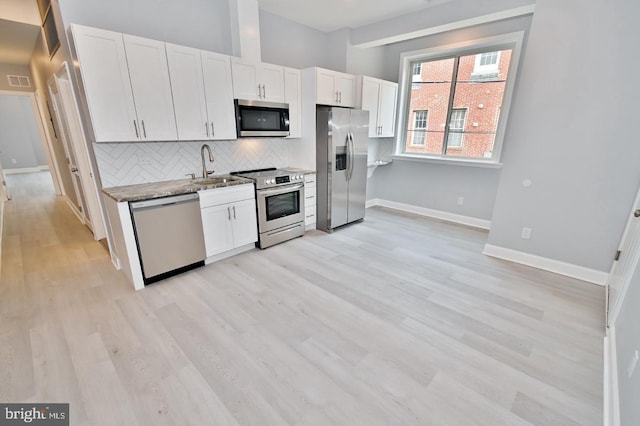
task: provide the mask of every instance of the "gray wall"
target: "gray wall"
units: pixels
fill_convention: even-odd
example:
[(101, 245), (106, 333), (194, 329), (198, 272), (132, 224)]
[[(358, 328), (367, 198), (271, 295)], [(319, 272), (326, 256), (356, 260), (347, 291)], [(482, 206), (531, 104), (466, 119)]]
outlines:
[[(501, 170), (494, 168), (484, 168), (399, 160), (395, 160), (391, 166), (379, 167), (369, 181), (368, 199), (378, 198), (486, 220), (490, 220), (492, 216)], [(371, 64), (371, 69), (381, 78), (392, 81), (398, 81), (400, 57), (402, 53), (474, 39), (498, 35), (516, 31), (527, 31), (532, 18), (525, 16), (448, 32), (389, 45), (382, 48), (374, 48), (373, 52), (383, 50), (383, 59), (378, 66)], [(463, 206), (457, 206), (457, 199), (460, 195), (465, 198)], [(360, 49), (353, 47), (352, 51), (364, 50), (368, 51), (373, 49)], [(507, 147), (511, 142), (507, 137), (504, 142)], [(376, 54), (366, 53), (370, 58)], [(445, 17), (441, 17), (441, 22), (446, 22)], [(527, 50), (523, 47), (523, 56)], [(517, 97), (517, 88), (513, 97)]]
[[(640, 4), (632, 0), (616, 1), (592, 0), (587, 8), (580, 0), (555, 1), (538, 0), (520, 76), (518, 91), (514, 97), (503, 156), (504, 166), (496, 200), (488, 243), (598, 270), (608, 272), (640, 181), (640, 146), (634, 124), (637, 119), (637, 101), (640, 97), (640, 87), (635, 83), (640, 65), (640, 57), (636, 55), (638, 34), (636, 17), (640, 15)], [(532, 228), (531, 240), (523, 240), (519, 236), (523, 225)], [(529, 179), (534, 183), (529, 189), (522, 186), (523, 179)]]
[(12, 169), (29, 168), (40, 166), (47, 166), (47, 161), (31, 99), (29, 96), (0, 94), (0, 158), (3, 169), (8, 170)]
[(28, 66), (24, 65), (20, 65), (0, 63), (0, 90), (13, 91), (30, 92), (34, 92), (33, 83), (31, 87), (26, 88), (16, 87), (10, 86), (7, 76), (12, 75), (27, 76), (32, 81), (31, 73)]
[(259, 14), (260, 24), (260, 34), (262, 61), (266, 62), (300, 69), (317, 66), (328, 67), (330, 63), (329, 58), (329, 53), (327, 48), (328, 38), (327, 34), (314, 29), (288, 20), (261, 10)]
[(189, 0), (188, 2), (171, 0), (112, 0), (108, 1), (90, 0), (59, 0), (61, 7), (63, 20), (66, 25), (73, 23), (111, 30), (124, 33), (231, 55), (231, 42), (228, 0)]

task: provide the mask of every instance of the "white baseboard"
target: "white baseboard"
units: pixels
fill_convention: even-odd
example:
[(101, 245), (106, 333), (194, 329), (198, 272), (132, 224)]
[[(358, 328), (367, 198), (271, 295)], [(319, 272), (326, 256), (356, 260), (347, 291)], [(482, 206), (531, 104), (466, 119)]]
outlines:
[(603, 358), (604, 362), (603, 377), (603, 426), (620, 426), (619, 398), (618, 387), (617, 362), (617, 358), (615, 334), (615, 326), (611, 326), (604, 338)]
[(455, 223), (482, 229), (489, 230), (491, 223), (490, 221), (443, 211), (426, 208), (403, 203), (396, 202), (382, 199), (372, 199), (367, 201), (366, 207), (379, 206), (390, 208), (420, 215)]
[(560, 261), (506, 248), (489, 244), (485, 244), (483, 254), (494, 257), (533, 267), (600, 285), (606, 285), (608, 277), (608, 273)]
[(6, 175), (13, 174), (30, 173), (43, 171), (47, 171), (49, 170), (49, 166), (36, 166), (38, 167), (24, 168), (4, 169), (4, 174)]

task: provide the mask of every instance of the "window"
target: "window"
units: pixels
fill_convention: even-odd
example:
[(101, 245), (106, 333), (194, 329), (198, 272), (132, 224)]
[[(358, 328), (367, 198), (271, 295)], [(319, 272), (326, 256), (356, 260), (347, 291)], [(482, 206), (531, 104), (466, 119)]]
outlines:
[(449, 123), (449, 131), (447, 141), (447, 148), (461, 148), (464, 132), (465, 125), (466, 109), (453, 109), (451, 112), (451, 117)]
[(411, 145), (419, 145), (421, 146), (425, 144), (425, 137), (427, 125), (427, 113), (426, 109), (421, 111), (414, 111), (414, 123), (412, 135), (411, 140)]
[[(446, 159), (453, 157), (473, 162), (498, 163), (502, 146), (502, 137), (508, 116), (508, 109), (514, 78), (511, 62), (518, 59), (522, 37), (522, 32), (467, 42), (441, 48), (402, 54), (403, 78), (401, 87), (403, 103), (399, 112), (403, 131), (399, 131), (397, 136), (396, 155), (415, 158)], [(421, 80), (416, 81), (417, 72)], [(480, 69), (482, 76), (477, 78)]]

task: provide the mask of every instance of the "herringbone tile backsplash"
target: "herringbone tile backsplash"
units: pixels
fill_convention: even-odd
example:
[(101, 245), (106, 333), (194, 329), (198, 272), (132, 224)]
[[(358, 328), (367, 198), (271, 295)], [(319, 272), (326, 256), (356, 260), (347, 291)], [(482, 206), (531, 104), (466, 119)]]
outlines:
[(194, 173), (200, 177), (202, 170), (200, 149), (203, 143), (207, 143), (212, 149), (215, 159), (214, 164), (207, 164), (208, 170), (215, 170), (215, 174), (225, 174), (232, 171), (271, 167), (296, 166), (288, 164), (288, 139), (241, 139), (232, 141), (182, 142), (108, 143), (93, 144), (103, 187), (108, 187), (155, 182), (185, 178), (186, 173)]

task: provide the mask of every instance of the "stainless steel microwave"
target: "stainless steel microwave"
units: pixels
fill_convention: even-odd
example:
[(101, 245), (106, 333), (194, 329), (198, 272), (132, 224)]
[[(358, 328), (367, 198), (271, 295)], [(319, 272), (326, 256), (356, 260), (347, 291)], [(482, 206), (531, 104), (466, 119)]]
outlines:
[(284, 137), (289, 135), (289, 106), (285, 103), (280, 103), (235, 99), (235, 109), (237, 133), (237, 137)]

